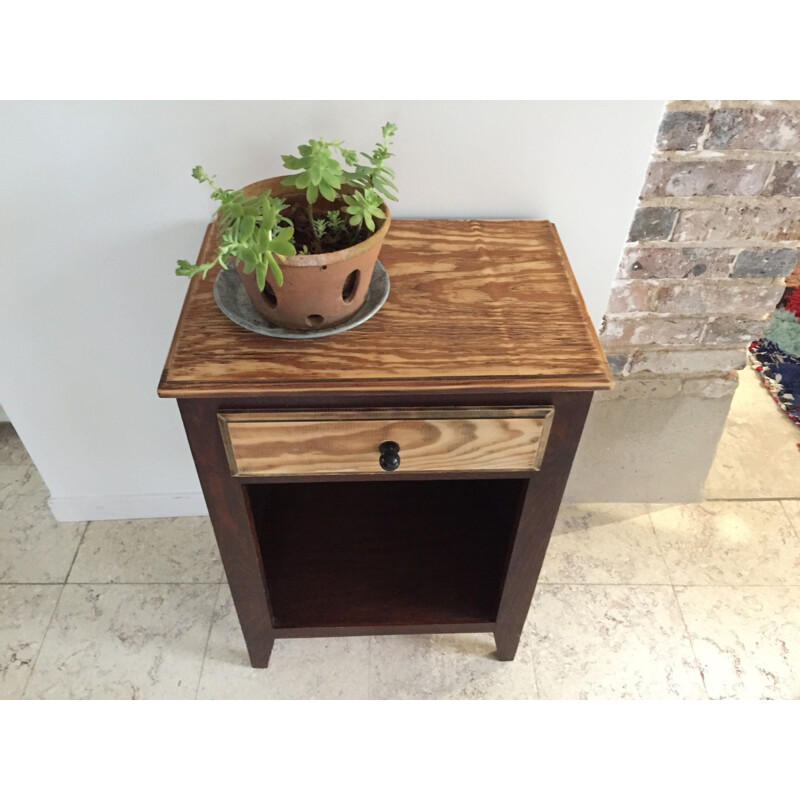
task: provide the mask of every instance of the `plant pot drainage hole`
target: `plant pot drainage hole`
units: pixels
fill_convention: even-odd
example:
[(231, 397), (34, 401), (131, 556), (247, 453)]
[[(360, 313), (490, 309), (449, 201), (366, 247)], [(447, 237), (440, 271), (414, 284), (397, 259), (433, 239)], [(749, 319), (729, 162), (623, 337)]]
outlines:
[(360, 270), (356, 269), (351, 272), (347, 277), (344, 282), (342, 290), (342, 298), (344, 302), (352, 302), (359, 284)]
[(307, 316), (306, 321), (309, 326), (314, 328), (319, 327), (324, 323), (324, 316), (317, 314), (312, 314)]
[(277, 299), (270, 286), (267, 284), (263, 290), (262, 294), (267, 303), (271, 308), (275, 308), (277, 305)]

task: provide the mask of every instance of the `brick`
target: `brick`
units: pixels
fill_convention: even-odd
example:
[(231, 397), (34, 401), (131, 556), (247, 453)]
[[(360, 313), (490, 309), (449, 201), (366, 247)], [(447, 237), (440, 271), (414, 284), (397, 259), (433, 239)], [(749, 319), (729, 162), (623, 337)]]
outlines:
[(633, 222), (630, 229), (628, 241), (661, 240), (668, 239), (672, 231), (678, 212), (676, 208), (667, 208), (641, 207), (636, 210)]
[(704, 345), (713, 346), (738, 343), (745, 345), (762, 335), (766, 325), (766, 319), (742, 318), (738, 316), (722, 316), (708, 320), (704, 337), (702, 341)]
[(732, 269), (732, 277), (783, 277), (789, 275), (794, 269), (800, 255), (800, 249), (786, 249), (764, 250), (744, 250), (737, 256)]
[(726, 372), (732, 369), (740, 369), (744, 367), (746, 359), (745, 348), (739, 347), (735, 349), (713, 350), (672, 350), (636, 351), (629, 365), (631, 375), (647, 372), (659, 375), (680, 375), (703, 374), (715, 372)]
[(738, 384), (738, 373), (733, 370), (726, 375), (714, 377), (708, 376), (685, 379), (682, 389), (683, 394), (703, 397), (710, 399), (717, 399), (735, 394)]
[(652, 311), (666, 313), (709, 315), (728, 314), (746, 314), (750, 317), (756, 317), (773, 309), (783, 293), (784, 287), (780, 284), (747, 282), (743, 280), (718, 280), (720, 281), (695, 282), (672, 286), (663, 286), (654, 290), (651, 300)]
[(618, 378), (612, 391), (595, 392), (593, 402), (600, 402), (618, 399), (659, 399), (677, 396), (681, 391), (683, 381), (679, 378)]
[(727, 277), (730, 273), (736, 251), (722, 248), (704, 248), (686, 247), (682, 248), (652, 247), (641, 247), (634, 245), (627, 245), (622, 255), (617, 278), (622, 279), (684, 278), (693, 279), (698, 277), (711, 278)]
[(772, 177), (768, 183), (766, 193), (770, 195), (789, 196), (800, 196), (800, 163), (783, 161), (775, 163)]
[(641, 198), (674, 196), (679, 197), (702, 196), (758, 196), (764, 189), (773, 167), (772, 163), (767, 161), (718, 160), (710, 163), (657, 161), (650, 162)]
[(800, 241), (800, 208), (791, 208), (783, 206), (744, 206), (727, 205), (722, 207), (685, 209), (680, 212), (672, 237), (674, 242), (696, 242), (723, 243), (731, 240), (756, 239), (767, 241)]
[(656, 147), (661, 150), (696, 150), (698, 146), (698, 140), (703, 133), (709, 117), (709, 113), (697, 112), (668, 112), (663, 117), (657, 134)]
[(730, 142), (745, 131), (745, 109), (726, 108), (712, 112), (710, 119), (709, 134), (704, 144), (704, 149), (722, 149), (728, 147)]
[(607, 307), (607, 313), (620, 313), (636, 311), (644, 311), (648, 309), (651, 285), (643, 282), (632, 281), (623, 283), (613, 283)]
[(713, 150), (735, 149), (754, 150), (800, 150), (800, 110), (754, 109), (722, 108), (711, 113), (709, 134), (704, 144), (704, 149)]
[(705, 325), (705, 320), (689, 317), (659, 317), (645, 314), (632, 318), (620, 318), (606, 317), (600, 339), (606, 349), (617, 349), (624, 348), (631, 351), (631, 345), (676, 345), (699, 344)]
[[(621, 375), (628, 360), (628, 354), (607, 354), (607, 360), (613, 374), (617, 375)], [(598, 392), (597, 395), (602, 394)]]

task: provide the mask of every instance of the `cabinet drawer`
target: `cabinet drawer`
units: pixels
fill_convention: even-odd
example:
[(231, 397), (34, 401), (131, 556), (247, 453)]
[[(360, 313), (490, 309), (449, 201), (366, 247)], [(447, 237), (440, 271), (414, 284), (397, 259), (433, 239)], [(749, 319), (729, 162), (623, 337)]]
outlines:
[(295, 412), (231, 412), (219, 414), (220, 427), (232, 474), (236, 476), (382, 475), (387, 473), (379, 464), (382, 443), (394, 442), (398, 446), (399, 466), (392, 474), (452, 472), (500, 472), (537, 470), (541, 465), (553, 414), (550, 405), (526, 408), (381, 409), (377, 410)]

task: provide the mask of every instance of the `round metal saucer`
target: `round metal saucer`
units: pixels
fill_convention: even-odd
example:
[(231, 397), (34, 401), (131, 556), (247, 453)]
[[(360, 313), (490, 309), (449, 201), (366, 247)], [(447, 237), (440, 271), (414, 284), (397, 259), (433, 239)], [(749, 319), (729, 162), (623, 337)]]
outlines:
[(233, 322), (250, 331), (267, 336), (285, 339), (308, 339), (325, 337), (351, 329), (361, 324), (373, 316), (385, 303), (391, 288), (388, 273), (380, 261), (376, 261), (364, 304), (354, 316), (339, 324), (325, 329), (302, 331), (282, 328), (271, 323), (262, 317), (254, 308), (238, 274), (235, 269), (220, 270), (214, 282), (214, 297), (221, 311)]

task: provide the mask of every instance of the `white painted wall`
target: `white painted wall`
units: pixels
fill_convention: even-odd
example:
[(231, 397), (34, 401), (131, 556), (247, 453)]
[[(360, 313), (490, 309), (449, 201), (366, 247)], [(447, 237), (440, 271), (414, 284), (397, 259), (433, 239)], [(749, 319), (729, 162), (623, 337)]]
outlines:
[(4, 252), (0, 273), (0, 399), (51, 491), (53, 512), (62, 520), (203, 513), (204, 505), (175, 402), (157, 398), (156, 389), (187, 283), (173, 274), (176, 258), (194, 258), (213, 207), (206, 191), (189, 177), (193, 165), (201, 164), (225, 186), (238, 186), (282, 172), (280, 156), (314, 135), (342, 139), (357, 149), (371, 148), (385, 120), (398, 122), (395, 163), (401, 200), (392, 210), (397, 217), (495, 217), (548, 218), (557, 225), (593, 318), (599, 324), (641, 185), (663, 106), (662, 101), (468, 102), (9, 102), (1, 103), (0, 199)]

